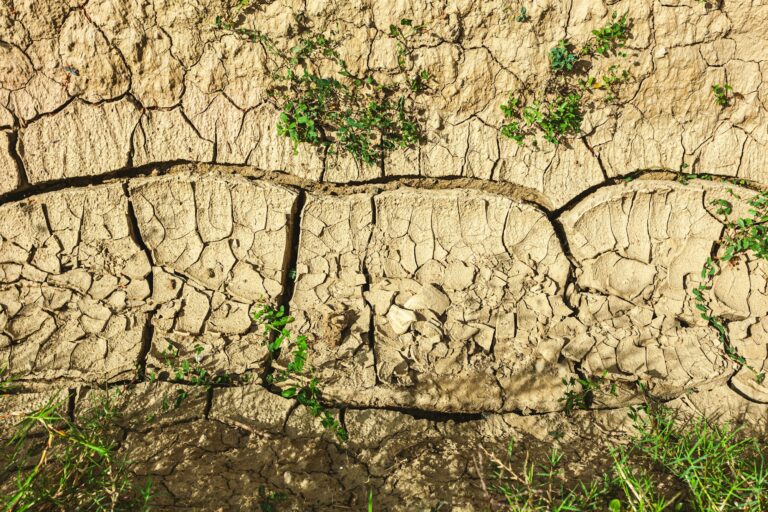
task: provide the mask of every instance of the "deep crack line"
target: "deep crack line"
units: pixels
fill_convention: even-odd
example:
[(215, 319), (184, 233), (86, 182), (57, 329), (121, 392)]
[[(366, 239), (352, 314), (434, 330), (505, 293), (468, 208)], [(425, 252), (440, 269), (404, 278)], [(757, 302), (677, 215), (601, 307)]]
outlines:
[[(156, 268), (151, 250), (147, 246), (142, 238), (138, 220), (134, 207), (127, 181), (123, 185), (123, 189), (127, 204), (126, 218), (127, 218), (130, 236), (147, 258), (151, 269)], [(140, 350), (137, 357), (136, 366), (137, 371), (136, 378), (138, 380), (143, 381), (146, 375), (146, 371), (147, 357), (151, 349), (154, 332), (153, 319), (156, 309), (152, 309), (146, 313), (146, 317), (145, 324), (142, 330)], [(149, 290), (149, 296), (152, 297), (154, 290), (154, 276), (151, 270), (146, 279)]]

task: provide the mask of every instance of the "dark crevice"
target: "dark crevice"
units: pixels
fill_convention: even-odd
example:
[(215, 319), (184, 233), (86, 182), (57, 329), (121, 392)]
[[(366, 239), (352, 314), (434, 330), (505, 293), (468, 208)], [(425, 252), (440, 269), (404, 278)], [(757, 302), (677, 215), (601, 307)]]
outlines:
[(745, 400), (751, 403), (762, 405), (768, 405), (768, 402), (757, 400), (747, 395), (734, 386), (732, 382), (733, 376), (727, 382), (728, 388), (735, 393)]
[[(324, 399), (319, 401), (329, 409), (337, 409), (341, 418), (345, 421), (348, 411), (364, 411), (377, 410), (397, 412), (417, 419), (440, 423), (450, 422), (465, 423), (485, 420), (491, 415), (542, 416), (565, 414), (563, 410), (536, 411), (517, 409), (510, 409), (474, 412), (448, 411), (442, 411), (412, 407), (388, 405), (373, 405), (367, 406), (353, 405), (337, 402), (332, 399)], [(107, 391), (117, 388), (130, 388), (136, 384), (136, 380), (127, 380), (123, 379), (106, 383), (88, 382), (77, 383), (84, 388)], [(212, 406), (214, 393), (219, 389), (244, 387), (235, 383), (230, 384), (218, 384), (206, 389), (206, 404), (204, 408), (204, 419), (215, 421), (209, 417)], [(154, 382), (173, 385), (196, 386), (193, 382), (170, 379), (160, 376)], [(588, 407), (585, 411), (602, 411), (626, 409), (631, 405), (603, 405), (605, 406)], [(75, 389), (68, 389), (68, 410), (73, 412), (78, 394)], [(303, 407), (297, 402), (293, 401), (285, 420), (284, 430), (291, 415)], [(32, 388), (12, 390), (3, 395), (22, 395), (35, 392)], [(280, 396), (279, 389), (272, 386), (257, 384), (270, 393)], [(58, 381), (28, 380), (22, 379), (20, 383), (51, 384)], [(661, 397), (653, 397), (657, 402), (665, 403), (676, 399), (680, 396)], [(731, 386), (729, 381), (728, 386), (741, 396), (753, 403), (763, 404), (746, 396)], [(576, 368), (575, 372), (581, 378), (588, 378), (581, 368)], [(72, 383), (71, 379), (67, 379), (67, 383)], [(341, 426), (346, 426), (343, 421)]]
[(43, 113), (39, 113), (28, 119), (17, 119), (17, 122), (23, 127), (29, 126), (41, 119), (47, 117), (51, 117), (61, 112), (65, 109), (72, 103), (76, 101), (79, 101), (84, 104), (89, 105), (101, 105), (119, 101), (122, 97), (110, 100), (106, 100), (97, 102), (90, 102), (83, 99), (78, 96), (69, 96), (69, 98), (60, 105), (53, 109), (47, 111)]
[(136, 380), (141, 381), (145, 379), (146, 375), (147, 357), (151, 348), (154, 329), (150, 318), (146, 323), (142, 333), (140, 350), (137, 358), (136, 367), (137, 369)]
[(207, 420), (209, 419), (209, 415), (212, 408), (214, 388), (209, 386), (206, 392), (206, 401), (203, 413), (203, 418)]
[(73, 422), (75, 421), (75, 410), (77, 394), (77, 389), (68, 389), (67, 409), (66, 414), (69, 420)]
[(344, 430), (344, 431), (348, 433), (349, 431), (347, 427), (346, 420), (346, 413), (347, 409), (348, 408), (344, 407), (340, 409), (338, 415), (338, 420), (340, 425)]
[(8, 152), (16, 164), (18, 172), (18, 188), (21, 189), (29, 187), (29, 180), (25, 166), (21, 156), (22, 150), (18, 130), (14, 130), (9, 133), (9, 143)]
[[(375, 343), (375, 315), (373, 306), (365, 299), (365, 295), (370, 291), (370, 275), (367, 266), (367, 250), (363, 256), (361, 269), (365, 278), (365, 282), (362, 287), (363, 300), (368, 306), (370, 310), (369, 329), (367, 343), (373, 359), (374, 375), (376, 386), (381, 384), (378, 372), (378, 360)], [(368, 247), (371, 239), (373, 235), (373, 231), (376, 225), (376, 213), (375, 194), (370, 197), (371, 213), (371, 233), (365, 247)]]
[(152, 175), (161, 175), (166, 173), (171, 169), (179, 165), (191, 163), (183, 160), (148, 164), (137, 167), (127, 167), (113, 171), (93, 176), (87, 176), (67, 177), (60, 179), (28, 185), (19, 189), (0, 196), (0, 204), (22, 200), (39, 194), (77, 188), (82, 188), (109, 183), (115, 181)]
[(594, 150), (594, 149), (589, 143), (586, 136), (583, 136), (581, 139), (583, 143), (587, 149), (592, 155), (595, 159), (600, 169), (604, 180), (609, 180), (610, 178), (607, 172), (604, 164), (601, 157), (600, 153)]
[[(686, 173), (671, 169), (640, 169), (623, 175), (610, 178), (602, 182), (591, 186), (575, 196), (564, 205), (551, 211), (550, 219), (559, 217), (569, 210), (571, 210), (580, 202), (597, 191), (603, 188), (614, 185), (623, 184), (633, 181), (652, 180), (664, 181), (674, 183), (680, 178), (690, 176), (692, 173)], [(753, 190), (761, 190), (761, 186), (756, 182), (730, 176), (707, 173), (700, 174), (712, 179), (712, 181), (726, 181), (738, 179), (741, 187)]]
[(445, 422), (452, 421), (456, 423), (464, 423), (483, 420), (485, 416), (484, 413), (446, 412), (435, 411), (413, 408), (391, 406), (371, 407), (363, 407), (351, 406), (344, 409), (351, 411), (383, 410), (396, 412), (410, 416), (415, 419), (426, 420), (434, 422)]
[[(412, 176), (383, 176), (369, 180), (335, 183), (311, 180), (280, 171), (266, 171), (253, 166), (222, 163), (212, 164), (180, 160), (151, 163), (136, 167), (125, 167), (114, 171), (92, 176), (67, 177), (37, 184), (25, 184), (21, 188), (0, 196), (0, 203), (17, 201), (42, 193), (97, 185), (139, 177), (164, 175), (191, 170), (199, 172), (217, 171), (223, 174), (234, 174), (253, 179), (257, 179), (318, 195), (349, 195), (366, 192), (384, 191), (407, 187), (428, 190), (462, 189), (477, 190), (506, 197), (539, 208), (551, 219), (559, 216), (599, 189), (633, 180), (651, 179), (673, 182), (679, 177), (688, 174), (669, 169), (643, 169), (608, 179), (589, 187), (558, 208), (551, 209), (549, 201), (541, 192), (515, 183), (456, 176), (434, 177)], [(744, 180), (743, 187), (757, 190), (761, 188), (754, 182)], [(716, 180), (733, 180), (731, 176), (706, 174)]]
[[(154, 267), (152, 253), (142, 239), (138, 221), (128, 187), (128, 183), (124, 183), (123, 188), (127, 201), (127, 216), (130, 235), (133, 241), (145, 254), (151, 266)], [(146, 322), (142, 334), (140, 348), (136, 363), (137, 373), (136, 380), (144, 380), (146, 373), (146, 360), (151, 347), (154, 329), (152, 322), (153, 311), (148, 312), (149, 317)], [(146, 280), (149, 288), (149, 296), (151, 297), (154, 292), (154, 284), (152, 275), (148, 275)]]
[[(300, 234), (301, 218), (306, 199), (306, 193), (302, 190), (298, 190), (298, 194), (289, 218), (286, 236), (286, 247), (283, 259), (282, 293), (278, 300), (279, 306), (285, 309), (286, 314), (290, 314), (290, 303), (293, 297), (297, 277), (296, 272)], [(273, 372), (273, 360), (280, 358), (280, 348), (274, 352), (270, 353), (260, 377), (262, 385), (267, 389), (275, 393), (274, 388), (269, 382), (269, 377)], [(270, 331), (268, 342), (273, 342), (278, 334)]]
[(283, 293), (279, 301), (281, 305), (285, 307), (286, 312), (290, 312), (290, 303), (293, 297), (297, 275), (296, 274), (301, 227), (301, 223), (302, 215), (306, 200), (306, 194), (303, 190), (299, 190), (298, 196), (294, 205), (289, 222), (289, 228), (287, 233), (286, 248), (283, 264), (284, 273), (282, 277)]

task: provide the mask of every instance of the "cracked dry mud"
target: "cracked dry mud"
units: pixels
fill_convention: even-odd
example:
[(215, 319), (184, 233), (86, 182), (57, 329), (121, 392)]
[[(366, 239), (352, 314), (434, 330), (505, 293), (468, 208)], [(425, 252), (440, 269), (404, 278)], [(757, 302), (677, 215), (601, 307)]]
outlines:
[[(534, 448), (549, 443), (549, 432), (562, 432), (561, 444), (588, 461), (601, 459), (594, 439), (614, 439), (626, 426), (626, 408), (642, 399), (632, 384), (640, 379), (652, 394), (685, 413), (703, 413), (767, 428), (768, 386), (728, 358), (715, 330), (700, 318), (691, 295), (707, 257), (721, 251), (722, 224), (711, 202), (736, 192), (744, 199), (768, 183), (766, 5), (730, 0), (716, 8), (695, 1), (536, 1), (527, 6), (531, 22), (518, 23), (506, 2), (267, 1), (243, 11), (243, 24), (262, 30), (287, 49), (295, 42), (294, 15), (304, 13), (318, 31), (334, 30), (345, 39), (341, 50), (352, 72), (386, 73), (397, 68), (395, 41), (387, 36), (389, 25), (407, 17), (428, 27), (413, 43), (413, 66), (430, 71), (435, 89), (424, 101), (426, 140), (416, 148), (389, 153), (380, 166), (367, 166), (277, 137), (277, 111), (267, 95), (270, 57), (263, 47), (214, 28), (214, 18), (228, 8), (224, 0), (113, 0), (21, 1), (0, 1), (0, 365), (19, 377), (19, 392), (0, 396), (0, 438), (10, 431), (9, 413), (22, 414), (58, 394), (75, 418), (104, 384), (122, 391), (122, 448), (156, 484), (159, 509), (237, 510), (258, 507), (258, 485), (285, 492), (296, 509), (362, 509), (372, 487), (382, 510), (411, 510), (445, 504), (452, 510), (473, 510), (484, 493), (474, 464), (478, 446), (497, 447), (516, 437)], [(617, 102), (588, 108), (581, 135), (562, 145), (520, 146), (500, 135), (501, 105), (512, 90), (543, 87), (549, 66), (547, 51), (563, 37), (582, 42), (594, 27), (607, 23), (613, 11), (627, 12), (632, 26), (628, 49), (633, 78)], [(342, 446), (296, 406), (261, 384), (273, 363), (249, 312), (264, 301), (285, 305), (296, 318), (294, 330), (310, 334), (311, 357), (324, 397), (351, 434)], [(725, 321), (732, 344), (756, 371), (768, 371), (768, 269), (765, 261), (745, 257), (721, 269), (710, 293), (712, 311)], [(201, 347), (203, 368), (236, 376), (232, 384), (210, 390), (169, 381), (164, 352), (171, 342), (186, 359)], [(564, 378), (599, 375), (619, 385), (615, 396), (597, 396), (594, 410), (563, 414)], [(738, 94), (729, 107), (718, 107), (710, 86), (728, 82)], [(737, 186), (721, 180), (678, 183), (675, 178), (690, 172), (747, 180)], [(182, 408), (165, 411), (160, 400), (181, 390), (189, 394)]]

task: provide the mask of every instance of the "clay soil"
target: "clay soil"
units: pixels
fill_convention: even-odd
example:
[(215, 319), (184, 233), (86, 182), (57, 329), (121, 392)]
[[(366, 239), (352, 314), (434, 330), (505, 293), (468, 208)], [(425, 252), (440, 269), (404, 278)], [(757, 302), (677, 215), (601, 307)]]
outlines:
[[(139, 479), (151, 476), (158, 510), (252, 510), (265, 501), (260, 488), (286, 495), (280, 506), (290, 510), (364, 510), (372, 491), (378, 510), (480, 510), (488, 507), (486, 451), (503, 454), (509, 440), (517, 440), (519, 461), (557, 446), (565, 452), (568, 478), (587, 478), (607, 468), (606, 448), (624, 443), (631, 428), (628, 411), (647, 399), (638, 386), (685, 417), (703, 416), (765, 432), (768, 427), (768, 381), (754, 378), (768, 369), (768, 261), (747, 253), (721, 267), (707, 294), (709, 312), (724, 322), (729, 346), (699, 311), (694, 296), (708, 258), (722, 256), (726, 227), (719, 204), (727, 198), (735, 216), (749, 215), (749, 199), (768, 186), (768, 88), (762, 74), (768, 66), (768, 6), (749, 1), (643, 0), (491, 1), (267, 0), (236, 11), (236, 26), (258, 30), (285, 50), (298, 43), (297, 19), (340, 39), (340, 51), (352, 74), (386, 76), (399, 72), (398, 47), (388, 28), (406, 18), (425, 27), (409, 44), (408, 71), (429, 70), (430, 87), (417, 106), (425, 139), (370, 166), (341, 153), (301, 143), (297, 149), (275, 129), (281, 110), (271, 95), (273, 62), (269, 46), (216, 27), (216, 18), (234, 11), (225, 0), (7, 0), (0, 2), (0, 365), (17, 378), (15, 391), (0, 395), (0, 439), (8, 439), (16, 417), (59, 395), (66, 413), (75, 421), (101, 389), (120, 393), (119, 445)], [(622, 55), (596, 59), (592, 73), (600, 78), (618, 61), (631, 75), (609, 102), (587, 93), (580, 132), (559, 143), (518, 144), (500, 133), (510, 92), (546, 90), (552, 83), (549, 52), (562, 38), (580, 45), (616, 13), (627, 14), (630, 30)], [(283, 305), (296, 320), (290, 328), (309, 337), (309, 358), (325, 404), (350, 435), (343, 443), (265, 377), (288, 362), (289, 353), (271, 354), (250, 315), (262, 304)], [(210, 387), (175, 378), (167, 357), (169, 346), (213, 375), (229, 375), (228, 382)], [(566, 411), (569, 383), (585, 376), (613, 384), (612, 393), (594, 393), (585, 410)], [(718, 83), (732, 86), (725, 105), (718, 104), (711, 88)], [(179, 408), (163, 402), (182, 391), (186, 398)], [(530, 18), (518, 21), (521, 6)]]

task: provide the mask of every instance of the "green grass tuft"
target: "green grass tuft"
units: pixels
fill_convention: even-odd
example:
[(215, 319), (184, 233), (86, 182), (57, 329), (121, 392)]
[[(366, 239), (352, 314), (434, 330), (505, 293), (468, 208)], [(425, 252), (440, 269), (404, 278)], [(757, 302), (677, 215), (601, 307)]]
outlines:
[(684, 423), (677, 420), (671, 411), (663, 406), (633, 409), (634, 432), (627, 445), (610, 447), (607, 456), (608, 470), (592, 478), (573, 484), (566, 483), (564, 455), (554, 447), (546, 457), (533, 461), (526, 452), (522, 466), (514, 462), (518, 457), (515, 443), (509, 443), (505, 457), (500, 457), (480, 447), (490, 462), (489, 487), (483, 482), (495, 509), (532, 512), (545, 511), (631, 511), (640, 512), (685, 511), (700, 512), (731, 511), (758, 512), (768, 509), (768, 470), (765, 444), (730, 427), (714, 425), (702, 419)]
[(16, 488), (2, 502), (4, 511), (47, 510), (112, 511), (148, 511), (151, 499), (151, 484), (148, 480), (143, 487), (136, 486), (129, 462), (118, 453), (118, 437), (114, 427), (114, 420), (119, 413), (113, 406), (111, 397), (105, 393), (98, 403), (74, 422), (61, 412), (63, 403), (53, 400), (37, 410), (24, 416), (17, 426), (11, 439), (3, 448), (1, 480), (13, 479)]

